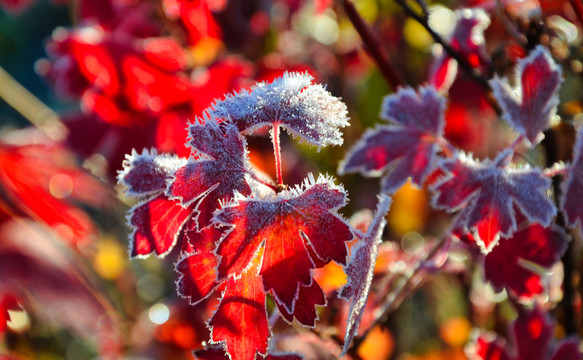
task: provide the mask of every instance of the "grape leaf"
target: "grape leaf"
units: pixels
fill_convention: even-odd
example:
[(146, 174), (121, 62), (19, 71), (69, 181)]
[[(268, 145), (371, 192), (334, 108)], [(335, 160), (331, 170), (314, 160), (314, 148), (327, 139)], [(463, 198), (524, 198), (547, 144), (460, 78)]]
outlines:
[[(302, 185), (261, 200), (256, 197), (247, 198), (240, 196), (232, 203), (224, 206), (215, 216), (215, 221), (230, 228), (218, 246), (216, 253), (221, 256), (218, 268), (219, 278), (229, 275), (237, 276), (243, 272), (260, 247), (264, 244), (264, 257), (260, 273), (266, 291), (272, 290), (277, 301), (285, 306), (289, 314), (293, 312), (300, 285), (312, 285), (312, 278), (310, 270), (316, 266), (315, 260), (327, 262), (332, 260), (345, 265), (347, 252), (345, 242), (354, 239), (351, 230), (344, 220), (335, 211), (346, 203), (346, 195), (344, 189), (333, 184), (331, 179), (321, 176), (316, 180), (310, 175)], [(306, 245), (313, 247), (313, 254), (319, 259), (312, 259)]]
[(558, 93), (561, 82), (561, 69), (554, 61), (546, 48), (539, 45), (527, 58), (519, 60), (518, 67), (516, 71), (516, 79), (517, 87), (511, 88), (507, 79), (494, 78), (491, 83), (497, 101), (503, 111), (502, 117), (519, 133), (525, 135), (532, 145), (540, 141), (542, 131), (549, 127), (550, 120), (556, 112), (559, 100)]
[(252, 192), (245, 178), (249, 167), (245, 140), (234, 125), (227, 123), (218, 124), (220, 119), (210, 117), (191, 124), (189, 129), (190, 135), (189, 144), (199, 159), (190, 158), (188, 163), (176, 171), (167, 191), (168, 198), (179, 200), (184, 207), (194, 206), (194, 217), (198, 222), (199, 228), (204, 228), (208, 226), (215, 210), (219, 208), (219, 202), (231, 200), (234, 190), (246, 196)]
[[(195, 360), (231, 360), (225, 353), (223, 349), (215, 347), (209, 347), (204, 349), (195, 351), (194, 356)], [(302, 360), (303, 358), (301, 355), (292, 353), (278, 353), (274, 354), (269, 354), (263, 359), (268, 360)]]
[(366, 305), (374, 272), (375, 265), (378, 252), (378, 246), (382, 240), (382, 233), (386, 224), (385, 216), (390, 208), (391, 200), (386, 194), (379, 197), (379, 203), (374, 217), (366, 233), (360, 237), (360, 241), (357, 246), (352, 249), (352, 253), (348, 264), (345, 269), (348, 279), (346, 284), (340, 291), (339, 296), (351, 302), (350, 307), (342, 354), (346, 354), (354, 336), (358, 333), (359, 324), (364, 314), (364, 309)]
[(223, 100), (215, 102), (212, 106), (211, 114), (226, 119), (231, 119), (241, 131), (252, 132), (266, 125), (279, 124), (294, 136), (319, 147), (330, 145), (339, 145), (343, 143), (342, 135), (339, 129), (348, 125), (347, 109), (345, 104), (339, 99), (333, 96), (320, 84), (312, 84), (313, 78), (308, 74), (286, 72), (283, 76), (270, 83), (260, 83), (252, 87), (250, 91), (245, 90), (228, 96)]
[(505, 288), (511, 293), (523, 300), (528, 300), (537, 295), (542, 294), (543, 288), (540, 271), (534, 271), (532, 266), (528, 266), (529, 263), (548, 269), (558, 261), (566, 250), (567, 246), (566, 234), (557, 227), (544, 228), (537, 223), (513, 234), (512, 238), (500, 240), (498, 244), (485, 258), (484, 268), (486, 280), (493, 286), (496, 291), (501, 291)]
[(251, 260), (251, 265), (241, 274), (240, 278), (231, 277), (226, 280), (226, 287), (219, 306), (209, 323), (212, 342), (224, 342), (224, 347), (228, 354), (230, 359), (237, 360), (254, 360), (256, 353), (263, 357), (267, 354), (268, 344), (270, 334), (265, 306), (265, 294), (261, 279), (258, 273), (261, 256), (260, 252)]
[(499, 236), (510, 237), (517, 229), (516, 212), (524, 216), (532, 223), (536, 222), (547, 227), (556, 213), (556, 209), (551, 201), (545, 194), (550, 185), (550, 180), (544, 177), (539, 169), (521, 168), (513, 168), (508, 165), (512, 154), (510, 150), (502, 152), (495, 160), (476, 161), (462, 153), (450, 159), (444, 159), (441, 163), (441, 168), (447, 175), (432, 185), (434, 207), (452, 212), (462, 210), (460, 216), (463, 220), (461, 226), (469, 231), (473, 231), (477, 242), (484, 253), (489, 253), (498, 242)]
[(511, 350), (501, 341), (491, 334), (479, 333), (468, 347), (466, 352), (470, 360), (544, 360), (548, 359), (555, 360), (565, 359), (574, 360), (579, 360), (583, 358), (579, 352), (574, 339), (569, 339), (561, 341), (557, 346), (552, 346), (551, 340), (554, 334), (554, 325), (548, 317), (538, 306), (533, 309), (520, 314), (511, 327), (512, 337), (515, 349)]
[(435, 139), (442, 137), (444, 126), (445, 98), (438, 94), (434, 87), (422, 87), (417, 94), (412, 88), (401, 89), (398, 93), (385, 97), (381, 112), (381, 118), (396, 124), (388, 126), (380, 126), (373, 130), (368, 130), (363, 137), (349, 152), (344, 160), (340, 163), (339, 173), (359, 172), (366, 176), (380, 176), (387, 172), (382, 181), (382, 192), (387, 193), (394, 192), (410, 178), (412, 182), (421, 187), (433, 167), (439, 147)]
[(575, 152), (573, 162), (570, 166), (567, 178), (562, 182), (562, 195), (560, 205), (562, 211), (567, 225), (572, 228), (576, 227), (578, 223), (583, 225), (583, 209), (580, 200), (583, 196), (583, 130), (579, 130), (575, 146)]

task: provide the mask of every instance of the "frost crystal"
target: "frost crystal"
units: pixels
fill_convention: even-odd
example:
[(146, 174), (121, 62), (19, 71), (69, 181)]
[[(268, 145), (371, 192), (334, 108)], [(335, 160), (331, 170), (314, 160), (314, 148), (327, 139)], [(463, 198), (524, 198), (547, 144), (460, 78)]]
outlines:
[(232, 120), (241, 131), (251, 132), (266, 125), (279, 124), (294, 136), (319, 147), (329, 145), (339, 145), (343, 143), (342, 135), (339, 129), (348, 125), (347, 109), (345, 104), (338, 98), (334, 97), (320, 84), (312, 84), (313, 79), (309, 74), (295, 73), (285, 73), (282, 77), (278, 78), (271, 83), (260, 83), (252, 87), (250, 91), (243, 90), (214, 103), (210, 114), (219, 117)]

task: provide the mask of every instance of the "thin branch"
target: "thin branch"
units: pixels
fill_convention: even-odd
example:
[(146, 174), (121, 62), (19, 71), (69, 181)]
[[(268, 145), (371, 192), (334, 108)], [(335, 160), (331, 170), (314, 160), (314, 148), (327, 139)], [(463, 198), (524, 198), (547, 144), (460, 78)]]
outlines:
[(521, 35), (516, 29), (509, 21), (507, 17), (503, 6), (501, 0), (496, 0), (496, 7), (498, 15), (502, 23), (507, 31), (515, 40), (519, 44), (524, 48), (526, 45), (525, 37)]
[(362, 18), (359, 14), (351, 0), (340, 0), (348, 17), (356, 30), (359, 34), (369, 54), (376, 63), (383, 76), (392, 88), (394, 90), (404, 85), (404, 81), (397, 70), (384, 49), (383, 44), (379, 37), (375, 34)]
[(428, 22), (426, 17), (420, 15), (416, 12), (407, 4), (406, 0), (395, 0), (404, 10), (407, 14), (409, 16), (415, 20), (425, 28), (432, 37), (436, 43), (440, 44), (450, 57), (456, 60), (463, 70), (467, 73), (487, 91), (492, 91), (489, 82), (462, 56), (456, 51), (438, 34), (432, 29)]

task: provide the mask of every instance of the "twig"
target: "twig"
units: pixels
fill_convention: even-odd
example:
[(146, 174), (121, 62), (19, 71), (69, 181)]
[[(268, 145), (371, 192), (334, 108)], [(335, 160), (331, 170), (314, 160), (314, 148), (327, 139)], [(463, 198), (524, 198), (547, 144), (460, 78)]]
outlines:
[(402, 78), (396, 70), (388, 55), (384, 50), (382, 42), (378, 37), (365, 22), (359, 14), (351, 0), (340, 0), (348, 17), (356, 30), (359, 34), (369, 54), (376, 63), (383, 76), (392, 88), (394, 90), (405, 84)]
[(526, 45), (524, 37), (520, 35), (514, 26), (509, 22), (502, 4), (501, 0), (496, 0), (496, 7), (498, 14), (499, 18), (500, 18), (502, 23), (507, 31), (515, 40), (519, 44), (524, 48)]
[(432, 37), (436, 43), (440, 44), (450, 57), (456, 60), (463, 70), (467, 73), (487, 91), (491, 91), (490, 83), (474, 68), (471, 65), (467, 60), (456, 51), (438, 34), (432, 29), (428, 22), (426, 17), (421, 16), (414, 11), (405, 0), (395, 0), (404, 10), (407, 14), (409, 16), (415, 20), (425, 28)]

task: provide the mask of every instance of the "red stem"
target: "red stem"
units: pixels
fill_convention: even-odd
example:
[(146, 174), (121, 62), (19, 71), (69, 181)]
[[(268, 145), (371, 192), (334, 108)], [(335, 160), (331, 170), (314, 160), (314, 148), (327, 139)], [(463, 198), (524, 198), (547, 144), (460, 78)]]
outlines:
[(282, 170), (281, 159), (281, 153), (279, 135), (279, 123), (275, 122), (273, 126), (272, 133), (272, 140), (274, 148), (275, 162), (277, 181), (278, 186), (281, 187), (283, 186)]

